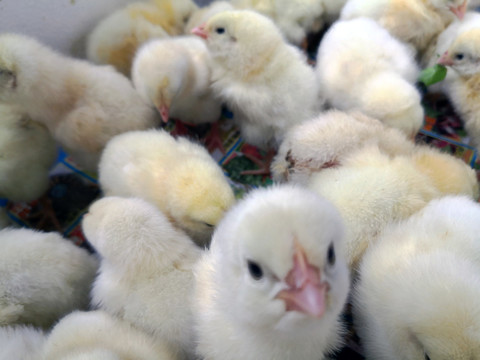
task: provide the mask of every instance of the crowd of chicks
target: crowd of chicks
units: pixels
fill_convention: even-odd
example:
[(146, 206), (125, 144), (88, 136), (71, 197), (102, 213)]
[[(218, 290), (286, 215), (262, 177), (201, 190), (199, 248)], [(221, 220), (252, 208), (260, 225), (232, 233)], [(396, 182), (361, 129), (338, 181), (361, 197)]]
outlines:
[[(342, 315), (348, 301), (352, 306), (353, 323), (367, 359), (452, 360), (480, 359), (480, 209), (477, 174), (459, 158), (413, 141), (423, 124), (424, 112), (416, 83), (421, 69), (437, 63), (449, 67), (447, 79), (431, 88), (446, 93), (463, 120), (473, 146), (480, 147), (480, 103), (477, 99), (480, 79), (480, 14), (468, 11), (469, 0), (248, 0), (216, 1), (201, 9), (190, 0), (154, 0), (132, 3), (103, 19), (87, 38), (87, 60), (69, 58), (22, 34), (0, 34), (0, 197), (15, 201), (29, 201), (42, 197), (48, 185), (49, 170), (56, 157), (57, 143), (85, 170), (97, 173), (103, 197), (92, 204), (82, 220), (82, 230), (96, 253), (90, 254), (62, 238), (59, 233), (9, 228), (7, 219), (0, 213), (0, 287), (0, 360), (163, 360), (184, 359), (317, 360), (331, 357), (346, 344), (346, 326)], [(216, 125), (225, 104), (246, 143), (265, 151), (255, 174), (270, 174), (276, 185), (254, 190), (237, 202), (227, 178), (208, 150), (220, 146)], [(174, 137), (160, 127), (170, 119), (195, 125), (211, 123), (211, 133), (203, 144), (181, 136)], [(304, 53), (306, 35), (327, 28), (319, 46), (314, 66)]]

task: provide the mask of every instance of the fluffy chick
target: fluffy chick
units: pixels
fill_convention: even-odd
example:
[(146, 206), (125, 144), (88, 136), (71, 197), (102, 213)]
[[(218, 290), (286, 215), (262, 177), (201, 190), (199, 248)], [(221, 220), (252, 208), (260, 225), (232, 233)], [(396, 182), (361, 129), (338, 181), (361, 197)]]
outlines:
[(89, 302), (88, 293), (98, 267), (98, 260), (84, 250), (79, 248), (56, 233), (42, 233), (27, 229), (11, 229), (7, 228), (0, 231), (0, 297), (0, 325), (17, 324), (27, 324), (47, 328), (64, 315), (76, 309), (83, 309), (87, 307)]
[(43, 349), (47, 335), (41, 330), (32, 327), (22, 326), (2, 326), (0, 329), (0, 360), (36, 360), (41, 359)]
[(420, 72), (414, 60), (414, 55), (410, 49), (391, 36), (387, 31), (371, 19), (362, 18), (346, 21), (336, 22), (325, 35), (318, 50), (317, 58), (316, 73), (321, 85), (322, 91), (329, 103), (334, 107), (341, 110), (358, 110), (404, 132), (408, 136), (413, 137), (422, 126), (424, 113), (421, 104), (421, 97), (414, 85)]
[(478, 90), (480, 87), (480, 43), (478, 40), (480, 36), (480, 26), (466, 31), (460, 34), (438, 61), (438, 63), (449, 67), (457, 74), (443, 87), (452, 102), (455, 109), (462, 118), (470, 139), (470, 143), (478, 149), (480, 149), (480, 94)]
[(87, 238), (102, 257), (99, 274), (92, 288), (92, 302), (107, 312), (123, 319), (152, 335), (159, 341), (166, 341), (175, 353), (181, 358), (185, 355), (194, 355), (194, 345), (193, 322), (191, 311), (191, 303), (194, 281), (192, 267), (202, 253), (183, 232), (174, 228), (167, 218), (153, 205), (139, 198), (106, 197), (95, 202), (90, 207), (88, 213), (83, 219), (82, 228)]
[(432, 202), (424, 209), (407, 220), (386, 229), (377, 245), (367, 252), (360, 268), (360, 281), (356, 284), (353, 298), (355, 323), (368, 359), (403, 359), (422, 360), (426, 358), (459, 360), (464, 359), (480, 359), (480, 313), (478, 309), (478, 300), (480, 284), (480, 247), (478, 243), (480, 206), (467, 198), (457, 197), (447, 197)]
[(216, 94), (225, 101), (234, 114), (234, 119), (239, 125), (242, 136), (247, 143), (265, 149), (277, 147), (287, 129), (295, 124), (312, 117), (321, 109), (322, 104), (319, 94), (319, 87), (312, 68), (308, 66), (299, 50), (285, 43), (281, 34), (273, 22), (266, 17), (252, 11), (239, 10), (219, 13), (209, 19), (205, 26), (194, 29), (194, 33), (206, 39), (206, 44), (212, 55), (212, 86)]
[(464, 15), (468, 4), (468, 0), (375, 0), (368, 1), (360, 0), (348, 0), (342, 10), (340, 18), (346, 20), (361, 17), (366, 17), (374, 19), (391, 34), (399, 40), (410, 45), (415, 48), (417, 52), (421, 54), (427, 47), (432, 39), (454, 20), (454, 15), (461, 19)]
[(206, 23), (206, 21), (214, 15), (221, 12), (226, 11), (234, 10), (235, 8), (230, 1), (213, 1), (207, 6), (197, 9), (190, 17), (185, 27), (184, 32), (185, 34), (189, 34), (194, 28)]
[(273, 179), (278, 182), (283, 182), (287, 181), (299, 183), (305, 183), (313, 172), (332, 167), (341, 166), (345, 158), (364, 146), (377, 145), (381, 151), (391, 156), (413, 153), (414, 144), (401, 132), (396, 129), (385, 126), (379, 121), (357, 112), (348, 113), (332, 110), (321, 114), (315, 118), (293, 127), (288, 131), (272, 163), (271, 170)]
[(349, 287), (348, 272), (344, 258), (343, 243), (343, 225), (337, 210), (328, 202), (308, 190), (286, 186), (255, 190), (239, 203), (228, 213), (215, 232), (209, 252), (204, 254), (196, 267), (195, 313), (198, 337), (198, 353), (206, 359), (248, 359), (321, 359), (340, 345), (342, 329), (339, 317), (346, 300)]
[(15, 34), (1, 34), (0, 39), (0, 102), (16, 105), (31, 118), (45, 125), (55, 140), (59, 142), (78, 164), (86, 170), (96, 171), (100, 154), (107, 141), (115, 135), (126, 131), (150, 128), (158, 123), (155, 111), (149, 107), (137, 93), (127, 78), (119, 74), (110, 67), (92, 65), (86, 61), (68, 58), (39, 43), (35, 39)]
[(135, 57), (132, 70), (132, 80), (136, 88), (145, 101), (154, 105), (159, 112), (164, 122), (168, 122), (169, 117), (195, 124), (217, 121), (220, 117), (221, 111), (221, 102), (213, 96), (210, 85), (211, 81), (211, 63), (210, 55), (203, 41), (196, 37), (190, 36), (171, 39), (153, 40), (141, 47)]
[(62, 319), (52, 330), (45, 345), (44, 358), (50, 360), (78, 360), (82, 359), (97, 360), (126, 360), (130, 359), (143, 360), (172, 360), (177, 359), (167, 345), (156, 341), (145, 333), (135, 328), (128, 323), (114, 317), (105, 312), (99, 311), (84, 312), (76, 311)]
[(177, 226), (184, 230), (201, 246), (208, 245), (214, 228), (223, 216), (224, 213), (235, 201), (233, 192), (222, 170), (205, 148), (184, 138), (175, 139), (165, 131), (159, 130), (131, 132), (117, 136), (109, 142), (102, 156), (99, 168), (99, 183), (106, 196), (133, 196), (142, 198), (154, 204)]
[(18, 109), (10, 106), (0, 105), (0, 198), (7, 198), (13, 201), (22, 201), (29, 202), (38, 199), (46, 192), (49, 182), (49, 171), (56, 158), (56, 145), (45, 126), (32, 120)]
[[(312, 175), (308, 187), (330, 200), (340, 210), (347, 228), (346, 245), (346, 258), (352, 270), (356, 270), (365, 251), (370, 245), (375, 243), (382, 230), (391, 223), (405, 219), (425, 207), (432, 199), (451, 194), (469, 195), (472, 199), (478, 197), (478, 185), (473, 171), (461, 160), (437, 150), (417, 149), (418, 155), (399, 155), (392, 158), (381, 152), (378, 146), (370, 146), (359, 150), (345, 160), (342, 167), (326, 169)], [(450, 184), (451, 176), (460, 184)], [(448, 176), (444, 182), (442, 176)]]
[(137, 49), (144, 43), (153, 38), (165, 38), (182, 34), (186, 22), (197, 7), (192, 0), (152, 0), (131, 3), (123, 8), (117, 10), (102, 20), (89, 35), (87, 41), (87, 58), (91, 61), (98, 64), (109, 64), (114, 66), (117, 70), (125, 75), (130, 77), (131, 66)]

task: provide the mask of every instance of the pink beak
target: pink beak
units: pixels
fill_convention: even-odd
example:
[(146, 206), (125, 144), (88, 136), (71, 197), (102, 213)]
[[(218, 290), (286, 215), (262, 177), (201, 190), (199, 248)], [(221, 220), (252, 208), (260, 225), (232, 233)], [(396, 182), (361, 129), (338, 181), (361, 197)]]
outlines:
[(164, 123), (167, 123), (169, 119), (169, 107), (165, 105), (158, 107), (159, 112)]
[(457, 18), (461, 20), (463, 19), (467, 9), (468, 3), (467, 5), (468, 1), (466, 0), (462, 4), (457, 7), (450, 7), (450, 11), (457, 16)]
[(449, 56), (448, 51), (446, 51), (440, 58), (437, 62), (437, 64), (438, 64), (446, 66), (451, 66), (453, 65), (453, 61)]
[(208, 34), (205, 30), (205, 24), (203, 24), (199, 26), (192, 29), (191, 32), (191, 33), (200, 37), (204, 39), (206, 39), (208, 38)]
[(293, 267), (287, 275), (285, 280), (289, 288), (282, 290), (277, 294), (276, 298), (283, 300), (285, 302), (287, 311), (299, 311), (312, 316), (320, 318), (324, 314), (326, 306), (326, 296), (329, 286), (326, 282), (321, 282), (320, 270), (309, 263), (304, 250), (297, 242), (295, 248), (295, 252), (293, 257), (294, 263)]

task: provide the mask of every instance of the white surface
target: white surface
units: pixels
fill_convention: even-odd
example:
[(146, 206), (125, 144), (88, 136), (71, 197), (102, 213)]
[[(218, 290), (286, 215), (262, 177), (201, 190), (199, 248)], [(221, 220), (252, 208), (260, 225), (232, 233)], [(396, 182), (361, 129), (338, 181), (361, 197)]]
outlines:
[(32, 36), (65, 54), (70, 54), (80, 57), (84, 57), (85, 51), (85, 37), (101, 19), (115, 9), (135, 0), (0, 0), (0, 32), (15, 32)]

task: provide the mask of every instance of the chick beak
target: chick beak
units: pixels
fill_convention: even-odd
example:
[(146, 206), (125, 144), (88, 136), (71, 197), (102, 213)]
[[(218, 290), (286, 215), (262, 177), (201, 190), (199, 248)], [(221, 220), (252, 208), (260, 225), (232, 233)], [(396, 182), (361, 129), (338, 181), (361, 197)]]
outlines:
[(451, 66), (453, 65), (453, 61), (449, 55), (447, 50), (440, 58), (437, 62), (437, 64), (443, 65), (446, 66)]
[(466, 0), (462, 4), (456, 7), (450, 7), (450, 11), (457, 16), (457, 18), (461, 20), (463, 19), (467, 9), (468, 3), (467, 5), (468, 1)]
[(321, 282), (321, 277), (320, 270), (316, 267), (308, 263), (305, 252), (298, 243), (296, 243), (293, 260), (294, 266), (287, 275), (285, 279), (288, 288), (280, 291), (275, 297), (284, 301), (286, 306), (286, 311), (299, 311), (312, 316), (320, 318), (324, 314), (326, 306), (326, 297), (329, 286), (327, 282)]
[(205, 29), (205, 24), (203, 24), (199, 26), (192, 29), (191, 32), (191, 33), (200, 37), (204, 39), (206, 39), (208, 38), (208, 34)]
[(169, 107), (165, 105), (163, 105), (158, 108), (158, 109), (160, 113), (162, 119), (164, 123), (167, 123), (169, 119)]

